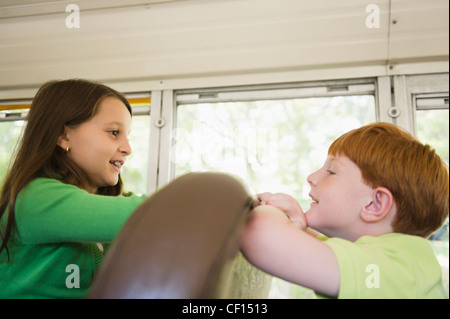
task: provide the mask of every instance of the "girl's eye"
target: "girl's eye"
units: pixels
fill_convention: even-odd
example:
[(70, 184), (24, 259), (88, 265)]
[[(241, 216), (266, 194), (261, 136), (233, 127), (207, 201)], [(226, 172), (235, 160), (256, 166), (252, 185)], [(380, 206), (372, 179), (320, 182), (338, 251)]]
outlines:
[(113, 130), (108, 132), (115, 136), (116, 136), (120, 133), (119, 132), (118, 130)]
[(328, 174), (330, 175), (334, 175), (335, 173), (335, 172), (331, 170), (327, 170)]

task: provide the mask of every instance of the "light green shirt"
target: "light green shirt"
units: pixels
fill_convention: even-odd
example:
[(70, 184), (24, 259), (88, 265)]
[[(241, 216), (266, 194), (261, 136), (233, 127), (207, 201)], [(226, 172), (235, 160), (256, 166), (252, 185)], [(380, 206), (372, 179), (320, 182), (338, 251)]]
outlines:
[(340, 285), (338, 298), (447, 298), (442, 280), (442, 269), (436, 258), (429, 242), (421, 237), (395, 233), (392, 233), (376, 237), (364, 236), (353, 242), (338, 238), (324, 239), (324, 243), (331, 247), (337, 258), (340, 276)]
[[(4, 249), (0, 255), (0, 298), (82, 298), (86, 296), (96, 270), (104, 258), (97, 246), (96, 242), (111, 242), (133, 212), (146, 199), (135, 195), (125, 196), (105, 196), (91, 194), (77, 187), (49, 178), (36, 178), (19, 192), (15, 205), (16, 225), (8, 243), (10, 262)], [(4, 231), (6, 213), (0, 223)]]

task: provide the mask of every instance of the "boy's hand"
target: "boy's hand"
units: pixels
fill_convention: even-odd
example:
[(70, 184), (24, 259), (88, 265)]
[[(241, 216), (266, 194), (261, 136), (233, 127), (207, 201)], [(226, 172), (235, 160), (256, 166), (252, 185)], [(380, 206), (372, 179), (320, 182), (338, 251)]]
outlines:
[(259, 205), (269, 205), (274, 206), (282, 210), (296, 227), (304, 231), (308, 230), (307, 229), (307, 222), (303, 211), (301, 207), (295, 199), (291, 196), (287, 194), (282, 193), (278, 193), (274, 194), (266, 192), (257, 195), (259, 200)]

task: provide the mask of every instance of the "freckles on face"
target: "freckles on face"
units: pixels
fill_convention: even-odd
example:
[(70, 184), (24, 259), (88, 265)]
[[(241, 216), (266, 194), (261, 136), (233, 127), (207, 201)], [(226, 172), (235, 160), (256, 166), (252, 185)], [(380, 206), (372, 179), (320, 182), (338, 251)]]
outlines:
[(119, 100), (112, 97), (108, 97), (103, 100), (99, 106), (97, 114), (90, 119), (75, 128), (69, 128), (67, 134), (70, 145), (69, 158), (88, 175), (92, 183), (90, 192), (94, 192), (100, 187), (117, 185), (121, 166), (125, 163), (126, 157), (132, 152), (127, 137), (129, 133), (131, 125), (131, 116), (125, 105)]
[(364, 183), (362, 177), (360, 169), (351, 160), (344, 156), (328, 157), (323, 167), (309, 177), (308, 181), (311, 187), (311, 191), (310, 195), (313, 200), (310, 208), (305, 214), (309, 226), (328, 235), (334, 236), (338, 235), (342, 238), (341, 233), (352, 227), (358, 221), (360, 210), (371, 193), (371, 188)]

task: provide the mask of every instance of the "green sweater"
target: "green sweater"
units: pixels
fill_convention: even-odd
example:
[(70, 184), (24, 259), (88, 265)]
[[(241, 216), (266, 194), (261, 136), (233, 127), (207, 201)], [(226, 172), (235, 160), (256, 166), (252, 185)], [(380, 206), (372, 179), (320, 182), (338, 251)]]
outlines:
[[(132, 213), (146, 199), (132, 194), (128, 196), (111, 196), (93, 195), (73, 185), (68, 185), (56, 180), (47, 178), (36, 178), (18, 193), (15, 207), (16, 225), (8, 243), (10, 258), (9, 263), (5, 249), (0, 255), (0, 298), (85, 298), (96, 271), (104, 256), (97, 246), (97, 242), (107, 243), (112, 241)], [(0, 224), (4, 233), (6, 213), (4, 214)]]

